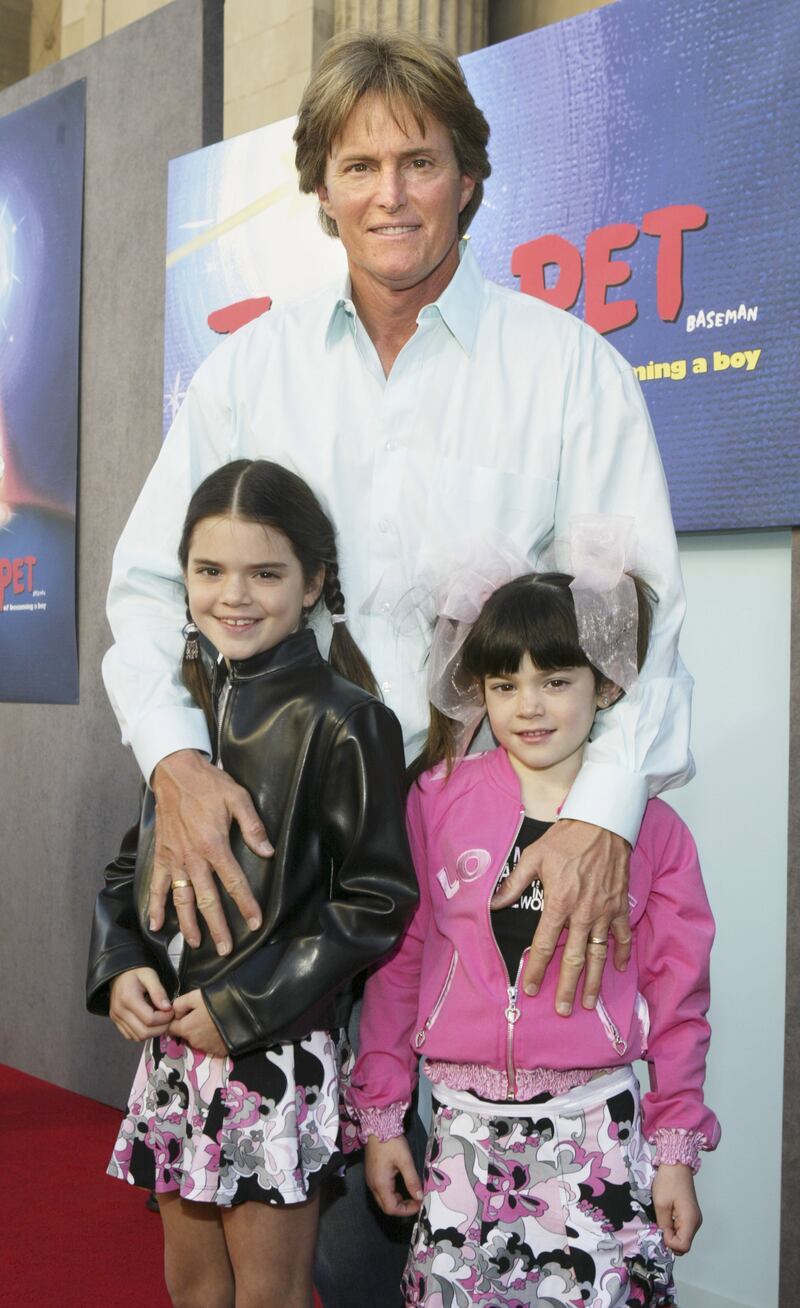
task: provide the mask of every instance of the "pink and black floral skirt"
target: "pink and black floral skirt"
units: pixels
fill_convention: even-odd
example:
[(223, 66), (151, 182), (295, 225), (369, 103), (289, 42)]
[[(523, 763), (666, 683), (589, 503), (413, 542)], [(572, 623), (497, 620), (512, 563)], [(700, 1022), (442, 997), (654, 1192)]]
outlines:
[(344, 1162), (340, 1132), (339, 1079), (353, 1061), (345, 1032), (316, 1031), (304, 1039), (278, 1044), (239, 1056), (219, 1058), (192, 1049), (179, 1039), (164, 1036), (146, 1042), (107, 1173), (159, 1193), (176, 1192), (186, 1199), (230, 1205), (252, 1200), (280, 1206), (307, 1201), (324, 1178), (341, 1168)]
[(416, 1223), (403, 1282), (406, 1308), (527, 1308), (534, 1305), (604, 1308), (658, 1308), (675, 1303), (671, 1256), (657, 1225), (651, 1200), (653, 1170), (650, 1150), (641, 1132), (638, 1085), (627, 1067), (560, 1096), (511, 1106), (508, 1116), (487, 1105), (492, 1115), (459, 1103), (460, 1095), (435, 1087), (451, 1102), (439, 1104), (434, 1116), (423, 1175), (424, 1201)]

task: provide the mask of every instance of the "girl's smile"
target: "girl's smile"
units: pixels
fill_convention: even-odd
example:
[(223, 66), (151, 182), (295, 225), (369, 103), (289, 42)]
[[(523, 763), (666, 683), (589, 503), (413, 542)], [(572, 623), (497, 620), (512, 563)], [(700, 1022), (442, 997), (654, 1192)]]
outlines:
[(247, 520), (227, 516), (202, 519), (192, 533), (185, 579), (190, 612), (198, 628), (226, 658), (245, 659), (271, 648), (299, 628), (304, 609), (312, 606), (321, 589), (322, 574), (307, 585), (299, 562), (287, 537), (281, 531)]

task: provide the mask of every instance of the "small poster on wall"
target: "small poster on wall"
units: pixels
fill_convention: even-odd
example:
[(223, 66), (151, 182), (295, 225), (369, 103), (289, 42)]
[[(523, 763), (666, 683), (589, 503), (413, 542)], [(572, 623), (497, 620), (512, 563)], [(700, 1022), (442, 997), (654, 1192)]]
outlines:
[[(685, 531), (784, 526), (800, 522), (800, 443), (797, 439), (800, 267), (797, 257), (800, 174), (795, 165), (800, 119), (800, 79), (793, 75), (800, 49), (800, 6), (750, 0), (622, 0), (464, 57), (462, 63), (471, 91), (490, 122), (492, 175), (469, 235), (484, 275), (518, 293), (536, 295), (586, 320), (619, 350), (636, 371), (649, 406), (670, 487), (675, 525)], [(196, 368), (221, 337), (261, 311), (311, 293), (343, 274), (343, 249), (316, 225), (316, 200), (299, 194), (293, 164), (293, 120), (286, 120), (173, 161), (170, 169), (165, 353), (165, 431)]]
[(85, 115), (85, 83), (81, 81), (0, 119), (0, 702), (76, 703), (78, 699), (75, 551), (78, 427), (79, 342)]

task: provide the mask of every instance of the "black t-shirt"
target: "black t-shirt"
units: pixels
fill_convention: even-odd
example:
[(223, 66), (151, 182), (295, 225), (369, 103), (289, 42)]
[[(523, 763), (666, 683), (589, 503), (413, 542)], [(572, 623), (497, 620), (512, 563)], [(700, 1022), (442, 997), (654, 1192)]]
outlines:
[[(494, 934), (509, 973), (511, 984), (515, 982), (523, 952), (530, 944), (541, 915), (543, 904), (543, 889), (540, 881), (534, 880), (517, 902), (508, 907), (491, 913), (491, 921)], [(515, 868), (522, 851), (541, 837), (553, 823), (537, 820), (526, 815), (506, 864), (498, 879), (496, 890)]]

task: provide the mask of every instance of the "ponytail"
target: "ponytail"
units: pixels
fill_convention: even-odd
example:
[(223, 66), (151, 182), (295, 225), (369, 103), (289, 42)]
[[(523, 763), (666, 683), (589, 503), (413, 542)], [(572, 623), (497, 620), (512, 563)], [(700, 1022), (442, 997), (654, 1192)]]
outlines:
[(452, 771), (456, 760), (456, 731), (458, 724), (430, 703), (429, 708), (429, 725), (426, 740), (422, 750), (407, 768), (406, 778), (409, 789), (426, 772), (444, 761), (448, 777)]
[[(184, 629), (185, 641), (181, 664), (181, 678), (183, 685), (203, 712), (212, 738), (215, 730), (211, 688), (205, 663), (197, 641), (197, 630), (187, 606), (188, 625)], [(193, 627), (193, 632), (188, 630), (188, 626)]]
[(369, 663), (350, 633), (345, 618), (345, 601), (339, 580), (338, 559), (333, 546), (333, 555), (326, 563), (322, 594), (326, 608), (332, 617), (338, 617), (343, 620), (333, 623), (333, 632), (327, 660), (336, 671), (377, 698), (381, 698), (380, 691)]

